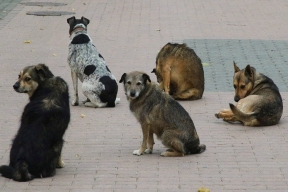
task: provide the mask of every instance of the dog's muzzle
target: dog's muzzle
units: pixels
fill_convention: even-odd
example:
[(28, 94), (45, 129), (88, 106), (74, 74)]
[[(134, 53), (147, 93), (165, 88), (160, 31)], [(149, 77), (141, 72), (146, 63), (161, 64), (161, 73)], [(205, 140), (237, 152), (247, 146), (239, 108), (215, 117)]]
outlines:
[(14, 90), (19, 93), (27, 93), (28, 91), (21, 89), (20, 84), (21, 83), (17, 82), (13, 85)]
[(138, 95), (136, 91), (133, 90), (126, 93), (126, 94), (129, 98), (134, 99), (137, 97), (138, 97)]
[(19, 89), (20, 85), (19, 81), (18, 83), (17, 81), (13, 86), (14, 90), (17, 91)]
[(240, 100), (239, 96), (235, 96), (234, 99), (235, 102), (238, 102)]

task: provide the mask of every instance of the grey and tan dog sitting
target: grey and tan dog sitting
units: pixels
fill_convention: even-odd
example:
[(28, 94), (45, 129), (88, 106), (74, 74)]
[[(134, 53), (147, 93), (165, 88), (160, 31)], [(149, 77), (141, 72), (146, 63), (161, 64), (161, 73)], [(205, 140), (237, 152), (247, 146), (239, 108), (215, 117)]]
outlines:
[(153, 134), (155, 134), (162, 142), (164, 146), (168, 147), (167, 151), (161, 153), (161, 156), (172, 157), (183, 156), (187, 154), (195, 154), (202, 153), (206, 148), (205, 144), (200, 145), (200, 141), (193, 122), (187, 111), (175, 100), (169, 95), (162, 91), (156, 83), (152, 82), (147, 74), (142, 72), (135, 71), (130, 73), (124, 73), (120, 79), (120, 83), (124, 83), (125, 94), (130, 104), (130, 109), (141, 125), (143, 133), (143, 141), (140, 149), (133, 152), (134, 155), (141, 155), (144, 153), (152, 153), (154, 142)]
[(69, 45), (68, 59), (68, 63), (71, 69), (71, 74), (73, 83), (74, 91), (74, 100), (72, 101), (72, 105), (79, 105), (78, 86), (78, 77), (82, 83), (82, 89), (83, 93), (88, 99), (82, 102), (88, 107), (93, 107), (97, 108), (104, 107), (114, 107), (121, 100), (118, 98), (116, 98), (118, 90), (118, 86), (115, 78), (112, 74), (108, 68), (104, 59), (93, 44), (91, 39), (87, 33), (87, 26), (90, 22), (88, 18), (83, 17), (80, 19), (76, 19), (75, 17), (67, 18), (67, 21), (70, 26), (69, 32), (71, 41)]
[(12, 143), (12, 146), (10, 152), (10, 161), (9, 165), (4, 165), (0, 166), (0, 174), (5, 177), (18, 181), (28, 181), (34, 178), (51, 177), (55, 175), (56, 169), (64, 167), (64, 163), (61, 158), (62, 147), (64, 142), (63, 137), (70, 121), (70, 110), (68, 86), (66, 82), (61, 77), (55, 77), (46, 65), (42, 64), (35, 65), (26, 67), (20, 72), (18, 81), (13, 85), (14, 91), (21, 93), (27, 93), (29, 97), (30, 102), (26, 105), (22, 114), (20, 127)]
[(278, 87), (274, 84), (273, 80), (266, 76), (260, 73), (256, 72), (256, 69), (248, 65), (243, 69), (241, 71), (234, 61), (234, 75), (233, 82), (235, 90), (235, 94), (234, 99), (237, 103), (236, 106), (230, 103), (230, 109), (223, 109), (219, 112), (214, 115), (218, 118), (223, 118), (223, 120), (231, 122), (239, 121), (248, 126), (265, 126), (277, 124), (280, 120), (283, 110), (283, 105), (281, 96)]

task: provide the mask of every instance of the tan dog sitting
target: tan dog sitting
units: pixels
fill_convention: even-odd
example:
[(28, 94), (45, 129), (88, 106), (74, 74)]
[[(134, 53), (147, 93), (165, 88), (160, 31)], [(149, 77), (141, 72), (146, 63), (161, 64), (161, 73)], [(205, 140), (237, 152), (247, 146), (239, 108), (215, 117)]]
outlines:
[(176, 44), (168, 43), (161, 49), (157, 56), (156, 61), (156, 68), (153, 69), (152, 73), (155, 73), (157, 77), (157, 80), (162, 90), (171, 95), (174, 99), (185, 100), (194, 100), (201, 99), (204, 91), (204, 73), (202, 64), (200, 58), (196, 54), (193, 49), (186, 46), (186, 44)]

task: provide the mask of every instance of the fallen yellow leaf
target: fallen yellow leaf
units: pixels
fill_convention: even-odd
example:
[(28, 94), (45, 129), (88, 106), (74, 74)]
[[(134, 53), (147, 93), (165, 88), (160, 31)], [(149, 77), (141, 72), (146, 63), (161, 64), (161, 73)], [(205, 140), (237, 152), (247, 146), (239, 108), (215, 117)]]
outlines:
[(198, 192), (210, 192), (210, 189), (203, 187), (202, 187), (198, 189)]
[(208, 63), (202, 63), (203, 66), (210, 66), (210, 64)]
[(29, 40), (25, 40), (24, 43), (26, 44), (30, 44), (32, 42)]

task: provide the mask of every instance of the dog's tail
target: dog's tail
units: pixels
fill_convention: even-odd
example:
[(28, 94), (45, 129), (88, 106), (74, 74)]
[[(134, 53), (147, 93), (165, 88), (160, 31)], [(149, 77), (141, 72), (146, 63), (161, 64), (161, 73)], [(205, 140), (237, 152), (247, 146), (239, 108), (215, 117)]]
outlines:
[(206, 145), (204, 144), (200, 144), (198, 147), (198, 154), (199, 154), (205, 151), (206, 149)]
[(256, 112), (250, 113), (244, 113), (241, 111), (234, 105), (230, 103), (229, 102), (230, 108), (235, 116), (236, 116), (236, 118), (243, 122), (248, 122), (253, 120), (254, 118), (255, 120), (255, 116)]
[(195, 150), (195, 148), (189, 152), (191, 153), (189, 154), (199, 154), (205, 151), (206, 149), (206, 145), (205, 144), (202, 144), (198, 145), (198, 146)]
[(12, 166), (3, 165), (1, 166), (0, 167), (0, 174), (2, 174), (2, 176), (10, 179), (13, 178), (14, 168), (10, 167)]

